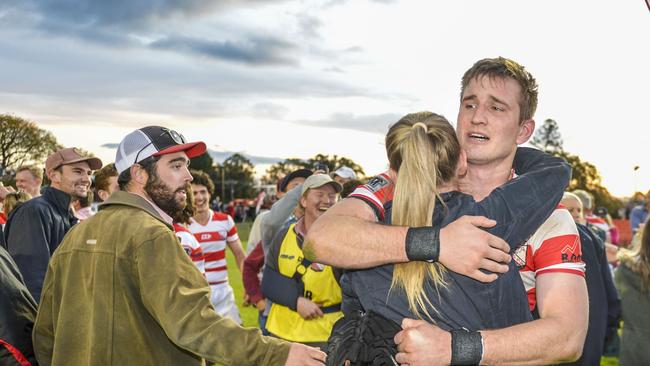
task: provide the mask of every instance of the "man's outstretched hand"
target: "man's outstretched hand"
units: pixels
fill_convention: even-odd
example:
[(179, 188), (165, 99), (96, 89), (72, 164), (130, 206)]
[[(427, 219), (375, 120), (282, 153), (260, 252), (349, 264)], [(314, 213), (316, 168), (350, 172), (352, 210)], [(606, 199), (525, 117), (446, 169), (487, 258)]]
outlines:
[[(462, 274), (482, 282), (491, 282), (497, 279), (497, 273), (504, 273), (508, 271), (508, 264), (512, 258), (509, 254), (510, 247), (505, 241), (481, 229), (496, 226), (496, 221), (480, 216), (462, 216), (440, 230), (440, 245), (439, 262), (452, 271)], [(483, 273), (480, 268), (494, 273), (489, 274)]]
[(325, 365), (326, 358), (326, 354), (317, 348), (310, 347), (302, 344), (296, 343), (292, 343), (287, 360), (284, 366), (320, 366)]

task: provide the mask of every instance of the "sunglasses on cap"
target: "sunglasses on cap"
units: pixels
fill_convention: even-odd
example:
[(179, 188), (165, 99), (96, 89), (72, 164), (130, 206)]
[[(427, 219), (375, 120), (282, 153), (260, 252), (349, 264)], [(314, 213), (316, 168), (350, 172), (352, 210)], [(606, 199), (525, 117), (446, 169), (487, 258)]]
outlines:
[[(159, 138), (164, 136), (167, 135), (177, 144), (182, 144), (186, 143), (186, 140), (184, 136), (173, 130), (168, 129), (163, 127), (164, 128), (161, 128), (163, 132), (158, 136)], [(145, 149), (154, 143), (153, 139), (152, 141), (147, 144), (142, 148), (138, 151), (134, 160), (134, 164), (137, 164), (139, 162), (138, 157), (139, 159), (139, 154)]]

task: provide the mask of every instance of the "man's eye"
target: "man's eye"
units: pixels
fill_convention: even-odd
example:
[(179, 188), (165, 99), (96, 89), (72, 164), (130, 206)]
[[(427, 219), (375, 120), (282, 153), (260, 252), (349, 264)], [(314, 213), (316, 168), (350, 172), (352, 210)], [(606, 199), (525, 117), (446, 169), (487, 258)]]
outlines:
[(503, 108), (499, 106), (492, 106), (492, 109), (495, 111), (501, 112), (504, 111), (504, 108)]

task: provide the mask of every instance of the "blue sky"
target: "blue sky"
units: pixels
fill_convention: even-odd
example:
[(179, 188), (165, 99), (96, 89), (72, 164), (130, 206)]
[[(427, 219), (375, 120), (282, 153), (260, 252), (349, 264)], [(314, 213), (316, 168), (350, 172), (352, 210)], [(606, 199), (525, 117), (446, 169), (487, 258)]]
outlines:
[(635, 189), (650, 189), (650, 159), (647, 154), (650, 63), (647, 37), (650, 33), (650, 14), (643, 0), (618, 2), (592, 1), (411, 1), (312, 1), (86, 0), (6, 0), (0, 4), (0, 113), (11, 113), (36, 121), (41, 127), (53, 131), (62, 144), (82, 147), (111, 162), (115, 152), (109, 147), (133, 129), (152, 124), (171, 126), (193, 140), (202, 139), (215, 151), (238, 151), (261, 157), (310, 157), (317, 153), (345, 155), (359, 162), (369, 174), (383, 170), (386, 165), (382, 140), (387, 127), (404, 114), (420, 110), (439, 112), (453, 122), (457, 113), (460, 76), (477, 59), (502, 55), (521, 62), (536, 76), (540, 85), (540, 101), (536, 117), (539, 124), (549, 117), (558, 121), (566, 149), (597, 165), (607, 186), (614, 194), (629, 195)]

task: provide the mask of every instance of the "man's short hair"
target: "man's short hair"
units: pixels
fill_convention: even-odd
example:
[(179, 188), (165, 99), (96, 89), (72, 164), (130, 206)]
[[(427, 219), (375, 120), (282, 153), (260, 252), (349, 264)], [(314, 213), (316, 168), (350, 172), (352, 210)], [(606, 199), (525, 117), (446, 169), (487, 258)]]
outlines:
[(215, 196), (214, 195), (215, 187), (213, 182), (209, 175), (203, 171), (197, 170), (191, 170), (190, 172), (193, 178), (191, 184), (202, 185), (206, 187), (211, 197)]
[(572, 191), (572, 193), (579, 198), (582, 203), (584, 211), (591, 211), (593, 207), (593, 197), (589, 192), (582, 190), (577, 190)]
[(520, 123), (526, 120), (533, 118), (536, 110), (538, 99), (538, 85), (535, 79), (523, 66), (512, 60), (502, 57), (496, 58), (488, 58), (477, 61), (471, 68), (466, 71), (462, 78), (461, 99), (466, 88), (472, 80), (485, 76), (492, 78), (512, 78), (521, 86), (521, 94), (519, 102), (520, 110)]
[(108, 191), (109, 183), (109, 178), (118, 176), (118, 173), (113, 162), (103, 167), (99, 170), (95, 171), (94, 178), (95, 186), (97, 190), (101, 190)]
[(41, 181), (43, 180), (43, 169), (35, 165), (22, 165), (16, 170), (16, 174), (17, 173), (24, 171), (29, 171), (33, 177)]
[[(137, 163), (147, 172), (150, 177), (156, 176), (155, 168), (156, 170), (157, 163), (160, 157), (151, 156)], [(118, 183), (120, 190), (125, 191), (127, 190), (127, 187), (131, 180), (130, 167), (118, 175)]]

